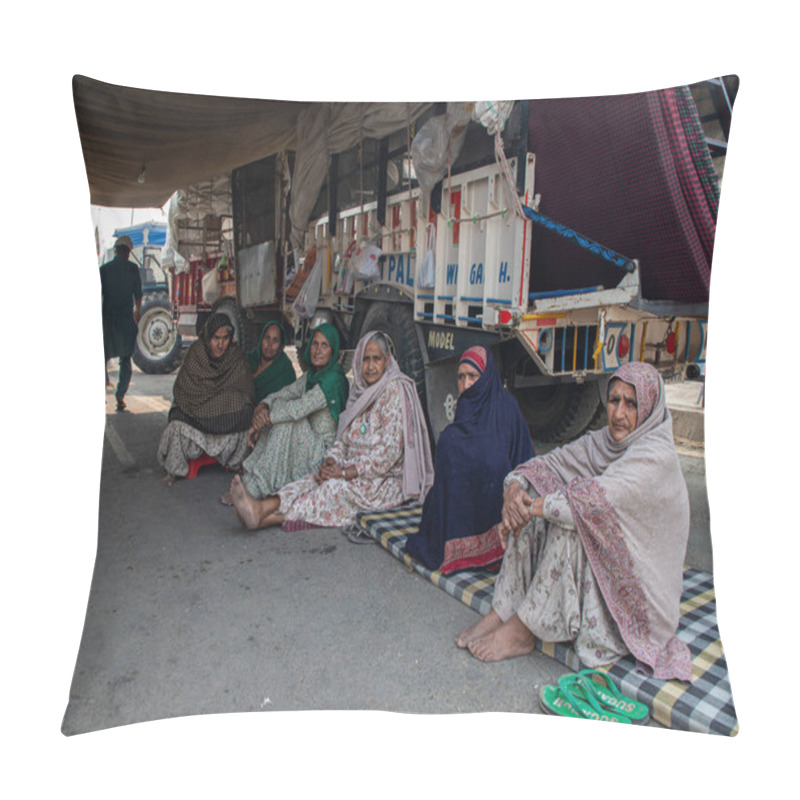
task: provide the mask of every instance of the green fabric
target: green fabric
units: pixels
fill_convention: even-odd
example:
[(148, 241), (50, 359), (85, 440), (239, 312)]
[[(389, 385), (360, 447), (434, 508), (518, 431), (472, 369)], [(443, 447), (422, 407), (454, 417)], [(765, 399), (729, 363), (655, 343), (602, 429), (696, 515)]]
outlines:
[(261, 346), (267, 330), (272, 324), (278, 326), (281, 334), (281, 348), (271, 365), (258, 375), (254, 374), (255, 394), (256, 403), (295, 381), (297, 377), (291, 361), (284, 351), (285, 343), (285, 332), (282, 324), (276, 320), (271, 320), (263, 327), (256, 346), (246, 353), (251, 372), (255, 373), (261, 361)]
[[(311, 390), (313, 386), (319, 384), (325, 396), (330, 411), (334, 421), (338, 423), (339, 415), (345, 408), (349, 392), (349, 384), (343, 369), (338, 362), (340, 342), (337, 330), (332, 324), (322, 323), (314, 329), (308, 341), (301, 360), (308, 368), (306, 390)], [(316, 370), (311, 366), (310, 353), (311, 341), (316, 332), (321, 332), (332, 348), (332, 355), (327, 365), (320, 370)]]

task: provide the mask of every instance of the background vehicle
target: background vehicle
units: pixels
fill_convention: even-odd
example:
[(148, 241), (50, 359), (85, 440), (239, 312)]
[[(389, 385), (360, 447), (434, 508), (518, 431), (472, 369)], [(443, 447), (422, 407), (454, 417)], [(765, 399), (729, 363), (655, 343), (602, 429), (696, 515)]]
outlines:
[[(349, 349), (366, 330), (381, 329), (390, 335), (401, 368), (415, 379), (435, 438), (452, 417), (456, 400), (455, 361), (464, 348), (477, 343), (492, 347), (508, 388), (517, 396), (538, 441), (571, 440), (601, 417), (608, 375), (626, 360), (647, 360), (671, 377), (700, 377), (704, 372), (710, 266), (727, 126), (737, 81), (728, 78), (695, 86), (615, 97), (472, 104), (431, 104), (380, 137), (361, 136), (356, 144), (332, 154), (316, 195), (312, 179), (297, 182), (313, 142), (302, 151), (273, 155), (234, 170), (230, 177), (230, 225), (224, 232), (223, 215), (210, 215), (221, 235), (201, 256), (195, 282), (210, 270), (219, 269), (226, 294), (215, 302), (230, 313), (246, 347), (265, 320), (280, 314), (293, 329), (299, 346), (321, 319), (335, 323)], [(357, 264), (359, 252), (373, 246), (381, 253), (370, 271)], [(185, 322), (197, 321), (204, 309), (198, 303)], [(428, 281), (422, 276), (432, 257), (434, 268)]]

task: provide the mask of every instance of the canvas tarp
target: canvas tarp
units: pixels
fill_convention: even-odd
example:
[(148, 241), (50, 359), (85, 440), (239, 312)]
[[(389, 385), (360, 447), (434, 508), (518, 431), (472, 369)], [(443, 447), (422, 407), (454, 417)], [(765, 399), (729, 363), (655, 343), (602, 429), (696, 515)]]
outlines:
[[(293, 102), (173, 93), (113, 85), (82, 76), (72, 78), (77, 121), (90, 190), (90, 202), (95, 205), (123, 207), (161, 207), (177, 191), (201, 184), (216, 185), (221, 177), (237, 167), (285, 150), (297, 150), (293, 182), (292, 223), (294, 244), (299, 243), (327, 172), (330, 155), (348, 150), (363, 138), (380, 138), (412, 122), (431, 105), (427, 103)], [(144, 182), (138, 181), (144, 167)]]
[(311, 213), (327, 174), (329, 159), (332, 154), (344, 152), (358, 143), (362, 137), (381, 138), (403, 127), (413, 121), (428, 108), (428, 104), (414, 103), (329, 103), (315, 103), (300, 114), (298, 122), (297, 154), (292, 182), (292, 200), (290, 214), (292, 226), (292, 245), (300, 246)]
[[(114, 85), (77, 75), (73, 79), (73, 93), (78, 127), (90, 191), (90, 203), (102, 206), (139, 208), (163, 206), (176, 190), (209, 180), (236, 167), (284, 149), (294, 149), (298, 116), (310, 103), (198, 95), (148, 90)], [(144, 183), (138, 181), (143, 166), (145, 170)]]

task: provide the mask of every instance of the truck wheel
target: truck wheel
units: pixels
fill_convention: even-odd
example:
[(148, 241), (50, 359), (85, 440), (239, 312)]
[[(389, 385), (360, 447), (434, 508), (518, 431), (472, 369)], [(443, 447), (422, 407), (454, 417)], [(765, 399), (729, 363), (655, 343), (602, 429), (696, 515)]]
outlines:
[(561, 443), (572, 441), (588, 429), (601, 423), (604, 410), (597, 387), (594, 383), (576, 384), (563, 383), (549, 386), (535, 387), (517, 391), (516, 395), (535, 441), (547, 443)]
[(234, 338), (244, 352), (253, 345), (250, 341), (249, 330), (246, 324), (244, 316), (233, 297), (224, 297), (217, 300), (211, 307), (211, 314), (218, 313), (224, 313), (230, 318), (234, 331)]
[(172, 372), (181, 360), (182, 350), (182, 340), (173, 321), (171, 304), (168, 299), (161, 297), (149, 299), (142, 306), (133, 356), (134, 363), (146, 374), (166, 374)]
[[(413, 318), (413, 311), (410, 305), (398, 303), (375, 302), (370, 304), (359, 334), (359, 339), (371, 330), (381, 331), (387, 335), (394, 355), (402, 372), (414, 380), (423, 410), (427, 408), (425, 398), (425, 373), (423, 356)], [(357, 369), (360, 365), (353, 364), (353, 370)]]

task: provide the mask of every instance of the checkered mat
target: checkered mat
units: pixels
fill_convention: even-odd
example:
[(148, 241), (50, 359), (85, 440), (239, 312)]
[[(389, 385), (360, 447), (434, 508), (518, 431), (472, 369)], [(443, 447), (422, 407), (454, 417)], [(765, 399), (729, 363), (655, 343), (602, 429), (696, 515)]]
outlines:
[[(687, 568), (685, 572), (678, 636), (689, 645), (693, 660), (693, 680), (691, 684), (649, 678), (636, 671), (635, 662), (631, 657), (622, 658), (606, 670), (625, 694), (648, 704), (655, 720), (666, 727), (697, 732), (735, 735), (738, 731), (725, 658), (717, 626), (715, 592), (710, 573)], [(420, 506), (383, 512), (359, 514), (358, 521), (360, 528), (401, 561), (437, 586), (484, 616), (491, 608), (495, 575), (483, 570), (464, 570), (447, 576), (427, 569), (405, 552), (406, 535), (418, 531), (421, 514)], [(576, 671), (584, 668), (571, 646), (536, 641), (536, 649)]]

